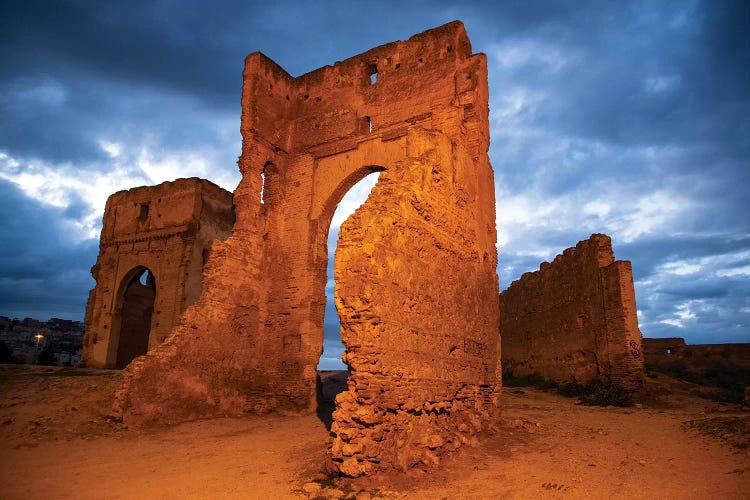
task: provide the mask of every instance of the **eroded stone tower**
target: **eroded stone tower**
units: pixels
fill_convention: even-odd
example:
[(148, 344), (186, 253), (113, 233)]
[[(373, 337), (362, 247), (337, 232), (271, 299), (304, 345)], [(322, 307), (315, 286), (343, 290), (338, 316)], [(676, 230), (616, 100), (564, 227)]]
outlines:
[(335, 295), (350, 374), (347, 391), (338, 395), (329, 465), (351, 477), (385, 469), (437, 463), (443, 453), (457, 448), (485, 426), (496, 409), (500, 379), (493, 173), (487, 155), (489, 141), (486, 57), (473, 53), (462, 23), (454, 22), (402, 41), (391, 43), (296, 78), (259, 52), (245, 60), (241, 129), (243, 145), (239, 166), (243, 177), (233, 196), (237, 218), (231, 238), (214, 243), (203, 277), (203, 292), (197, 303), (188, 308), (167, 340), (128, 366), (114, 409), (130, 425), (173, 422), (209, 415), (275, 411), (290, 413), (312, 412), (316, 404), (316, 367), (322, 351), (328, 233), (333, 212), (346, 191), (370, 172), (382, 172), (368, 200), (342, 225), (334, 267)]

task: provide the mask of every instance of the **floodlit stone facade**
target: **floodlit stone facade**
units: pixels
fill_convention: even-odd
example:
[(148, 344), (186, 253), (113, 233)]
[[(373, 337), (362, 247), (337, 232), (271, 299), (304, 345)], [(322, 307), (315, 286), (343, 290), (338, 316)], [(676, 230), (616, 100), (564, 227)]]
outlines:
[(391, 43), (296, 78), (259, 52), (248, 56), (245, 63), (241, 128), (243, 147), (239, 165), (243, 177), (234, 194), (236, 221), (231, 238), (214, 243), (203, 274), (203, 294), (185, 312), (167, 340), (127, 366), (114, 410), (128, 425), (175, 422), (212, 415), (275, 411), (286, 413), (314, 412), (316, 402), (316, 370), (323, 343), (328, 231), (334, 210), (346, 192), (369, 173), (381, 172), (369, 199), (341, 227), (334, 267), (335, 295), (350, 373), (347, 390), (336, 398), (329, 466), (351, 477), (392, 468), (403, 470), (438, 463), (442, 455), (473, 439), (495, 413), (500, 382), (494, 184), (487, 153), (489, 142), (486, 56), (473, 53), (462, 23), (454, 22), (402, 41)]
[(203, 269), (213, 240), (225, 239), (230, 235), (233, 222), (232, 194), (205, 180), (188, 178), (153, 186), (121, 191), (110, 196), (106, 205), (98, 259), (91, 271), (97, 285), (90, 292), (86, 311), (83, 361), (87, 367), (104, 368), (123, 368), (135, 358), (158, 346), (179, 322), (179, 317), (186, 307), (196, 302), (201, 294)]
[(500, 327), (503, 368), (507, 373), (517, 377), (535, 374), (559, 383), (586, 383), (596, 378), (633, 390), (639, 388), (644, 365), (637, 316), (631, 265), (629, 261), (615, 261), (610, 238), (601, 234), (595, 234), (556, 257), (552, 263), (542, 263), (539, 271), (525, 274), (500, 295)]

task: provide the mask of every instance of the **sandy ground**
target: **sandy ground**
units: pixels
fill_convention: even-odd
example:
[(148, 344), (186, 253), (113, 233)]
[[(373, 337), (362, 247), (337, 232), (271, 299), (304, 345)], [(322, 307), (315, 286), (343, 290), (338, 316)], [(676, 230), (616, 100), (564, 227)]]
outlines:
[(315, 415), (303, 417), (255, 416), (197, 421), (166, 429), (132, 431), (106, 418), (113, 391), (119, 382), (119, 372), (0, 365), (0, 498), (14, 499), (161, 498), (306, 498), (310, 497), (385, 498), (486, 498), (501, 499), (562, 498), (735, 499), (750, 498), (750, 412), (738, 406), (716, 403), (694, 396), (695, 387), (664, 376), (649, 378), (642, 408), (605, 408), (578, 406), (573, 399), (529, 388), (506, 388), (503, 397), (503, 412), (496, 431), (444, 461), (438, 469), (355, 481), (330, 481), (321, 472), (328, 434), (322, 421)]

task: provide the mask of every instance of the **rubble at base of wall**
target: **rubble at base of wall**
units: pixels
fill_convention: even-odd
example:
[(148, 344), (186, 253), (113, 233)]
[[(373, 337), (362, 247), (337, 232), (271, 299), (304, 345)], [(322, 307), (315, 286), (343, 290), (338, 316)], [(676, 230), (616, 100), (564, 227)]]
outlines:
[[(430, 391), (423, 381), (388, 380), (395, 393), (411, 397), (386, 398), (382, 392), (378, 395), (368, 394), (366, 381), (377, 377), (369, 375), (357, 380), (356, 387), (363, 387), (362, 391), (352, 389), (339, 394), (336, 399), (335, 421), (331, 430), (335, 436), (330, 454), (329, 468), (352, 478), (392, 468), (405, 471), (418, 467), (431, 467), (439, 464), (443, 456), (456, 450), (462, 445), (476, 442), (476, 436), (493, 422), (497, 411), (496, 396), (491, 389), (450, 383), (448, 391), (441, 396), (439, 391), (446, 391), (444, 382), (436, 381), (434, 390)], [(382, 386), (384, 381), (380, 380), (372, 385)]]

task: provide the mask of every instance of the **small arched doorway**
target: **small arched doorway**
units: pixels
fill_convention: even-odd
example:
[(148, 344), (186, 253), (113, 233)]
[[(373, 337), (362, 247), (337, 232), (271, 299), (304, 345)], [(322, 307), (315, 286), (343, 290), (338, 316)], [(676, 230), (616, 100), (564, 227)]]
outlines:
[(156, 285), (153, 273), (147, 268), (140, 266), (127, 274), (123, 283), (124, 287), (121, 297), (121, 305), (119, 336), (117, 348), (116, 368), (120, 369), (125, 367), (135, 358), (148, 352), (149, 338), (156, 294)]

